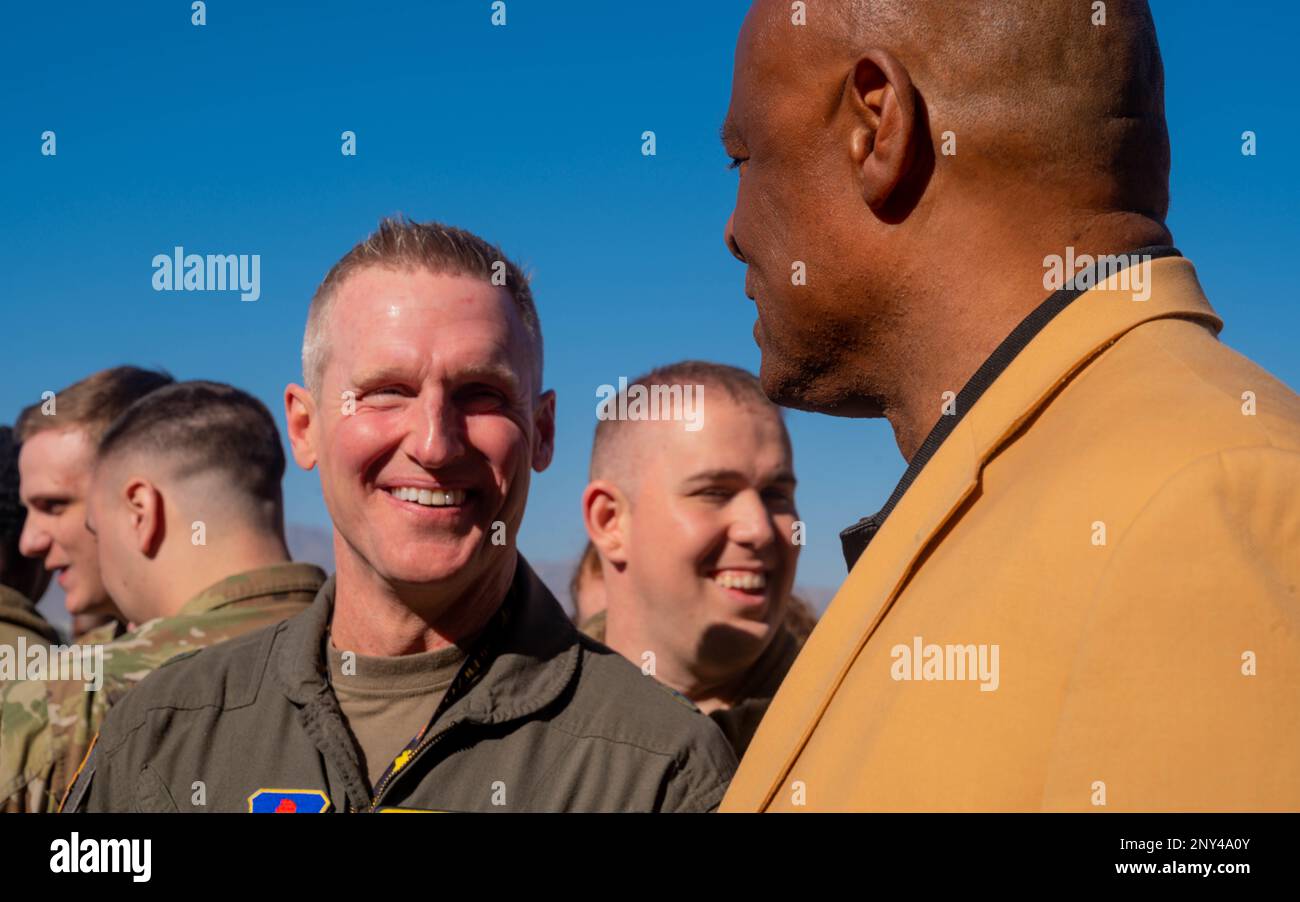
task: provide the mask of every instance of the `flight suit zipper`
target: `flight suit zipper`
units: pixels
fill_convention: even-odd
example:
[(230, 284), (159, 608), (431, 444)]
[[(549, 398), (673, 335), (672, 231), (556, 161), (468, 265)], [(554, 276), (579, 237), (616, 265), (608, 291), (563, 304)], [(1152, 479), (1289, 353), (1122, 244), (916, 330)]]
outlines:
[(366, 812), (374, 813), (377, 809), (383, 796), (390, 786), (403, 774), (412, 768), (425, 752), (453, 730), (460, 721), (453, 721), (441, 730), (419, 743), (411, 753), (409, 758), (401, 768), (396, 770), (390, 770), (384, 775), (376, 789)]
[[(431, 717), (428, 728), (432, 728), (453, 705), (468, 694), (481, 678), (495, 655), (496, 644), (512, 620), (508, 596), (483, 632), (475, 648), (463, 665)], [(461, 720), (452, 720), (439, 731), (408, 745), (388, 767), (376, 787), (366, 811), (371, 814), (376, 811), (387, 790), (400, 775), (410, 769), (427, 750), (454, 729)], [(349, 802), (349, 811), (354, 810)]]

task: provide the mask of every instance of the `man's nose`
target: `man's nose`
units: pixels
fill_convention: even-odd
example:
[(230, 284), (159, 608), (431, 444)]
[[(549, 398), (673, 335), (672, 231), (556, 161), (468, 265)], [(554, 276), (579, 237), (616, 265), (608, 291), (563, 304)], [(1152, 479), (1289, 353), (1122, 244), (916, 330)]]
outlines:
[(734, 500), (735, 516), (730, 531), (730, 536), (736, 543), (758, 548), (766, 547), (774, 542), (776, 535), (773, 521), (767, 508), (757, 492), (753, 491), (741, 492)]
[(465, 447), (463, 437), (463, 419), (455, 405), (440, 397), (433, 397), (417, 405), (415, 418), (408, 441), (408, 454), (423, 467), (430, 469), (445, 466), (463, 455)]
[(734, 231), (734, 225), (735, 215), (734, 211), (729, 217), (724, 230), (724, 240), (729, 250), (734, 257), (742, 262), (747, 262), (736, 241)]
[(29, 513), (19, 537), (19, 551), (23, 556), (31, 558), (41, 558), (47, 553), (50, 547), (50, 535), (34, 522), (35, 518)]

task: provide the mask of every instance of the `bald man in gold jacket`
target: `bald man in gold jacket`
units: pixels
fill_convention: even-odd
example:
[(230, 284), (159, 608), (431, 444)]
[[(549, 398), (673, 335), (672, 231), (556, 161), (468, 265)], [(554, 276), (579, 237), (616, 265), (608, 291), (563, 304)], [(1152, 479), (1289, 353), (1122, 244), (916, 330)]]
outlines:
[[(1167, 230), (1169, 152), (1160, 56), (1145, 0), (1110, 2), (1105, 25), (1090, 21), (1087, 2), (952, 5), (922, 0), (836, 5), (792, 28), (787, 4), (758, 0), (742, 26), (724, 141), (742, 173), (727, 245), (749, 268), (745, 286), (757, 305), (764, 391), (782, 404), (839, 415), (888, 417), (909, 468), (884, 508), (841, 534), (851, 572), (778, 691), (725, 798), (722, 811), (1300, 811), (1300, 399), (1284, 383), (1217, 340), (1223, 325)], [(804, 281), (790, 279), (792, 259), (803, 264)]]

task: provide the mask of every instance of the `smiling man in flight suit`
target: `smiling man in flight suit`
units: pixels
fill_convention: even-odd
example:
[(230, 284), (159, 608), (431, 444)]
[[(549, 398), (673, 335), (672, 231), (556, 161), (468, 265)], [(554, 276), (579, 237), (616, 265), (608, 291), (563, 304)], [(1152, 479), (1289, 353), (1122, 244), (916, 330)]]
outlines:
[(883, 509), (842, 533), (850, 574), (788, 675), (745, 756), (722, 810), (1263, 810), (1300, 808), (1300, 397), (1274, 377), (1217, 340), (1222, 324), (1167, 229), (1169, 155), (1160, 53), (1144, 0), (1111, 0), (1102, 23), (1084, 0), (1008, 0), (994, 4), (907, 0), (810, 4), (806, 25), (793, 24), (788, 2), (757, 0), (741, 29), (724, 141), (742, 174), (726, 243), (747, 266), (746, 291), (756, 302), (763, 389), (780, 404), (842, 416), (888, 418), (909, 468)]
[[(541, 329), (525, 275), (496, 248), (465, 230), (388, 219), (330, 271), (313, 300), (304, 341), (304, 386), (288, 386), (285, 411), (296, 461), (317, 468), (333, 522), (336, 570), (307, 612), (282, 625), (171, 663), (134, 690), (112, 714), (68, 801), (68, 810), (369, 811), (392, 809), (512, 811), (709, 811), (718, 806), (736, 761), (721, 732), (693, 705), (577, 630), (515, 548), (532, 471), (548, 467), (554, 442), (554, 393), (543, 390)], [(206, 788), (201, 808), (189, 788), (197, 780)]]

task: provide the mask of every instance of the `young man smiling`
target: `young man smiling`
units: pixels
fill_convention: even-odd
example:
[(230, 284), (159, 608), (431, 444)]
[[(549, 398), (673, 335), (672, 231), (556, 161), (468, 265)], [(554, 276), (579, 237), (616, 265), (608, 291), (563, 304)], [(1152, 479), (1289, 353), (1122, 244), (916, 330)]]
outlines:
[(591, 541), (599, 553), (607, 604), (605, 618), (587, 627), (588, 632), (692, 701), (716, 721), (741, 756), (801, 645), (785, 624), (798, 557), (792, 447), (779, 409), (766, 398), (756, 378), (743, 370), (715, 363), (688, 361), (659, 368), (631, 382), (630, 387), (703, 387), (704, 428), (691, 431), (684, 420), (601, 419), (595, 432), (589, 483), (583, 495), (584, 518)]
[(532, 472), (549, 466), (554, 440), (555, 393), (542, 389), (542, 337), (527, 278), (500, 250), (468, 232), (447, 226), (388, 220), (330, 270), (311, 303), (303, 351), (305, 385), (286, 389), (286, 416), (295, 459), (304, 468), (317, 468), (333, 523), (336, 570), (307, 612), (285, 624), (166, 665), (115, 709), (67, 804), (74, 810), (194, 810), (190, 784), (203, 780), (207, 811), (372, 811), (390, 809), (518, 811), (708, 811), (718, 806), (736, 761), (716, 726), (609, 650), (581, 636), (515, 548)]

